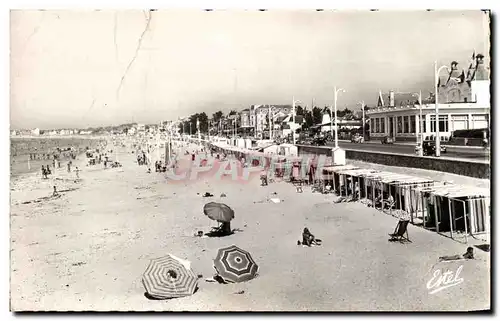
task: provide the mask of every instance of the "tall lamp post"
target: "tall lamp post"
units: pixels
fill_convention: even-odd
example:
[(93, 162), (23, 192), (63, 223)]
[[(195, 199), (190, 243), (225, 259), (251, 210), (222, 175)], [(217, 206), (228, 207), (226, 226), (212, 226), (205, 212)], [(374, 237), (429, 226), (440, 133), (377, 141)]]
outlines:
[(201, 143), (201, 137), (200, 126), (200, 122), (198, 118), (196, 124), (198, 136), (198, 142)]
[[(414, 96), (418, 96), (419, 104), (419, 131), (420, 135), (418, 136), (417, 137), (417, 144), (419, 147), (419, 156), (423, 156), (423, 123), (422, 104), (422, 94), (420, 90), (419, 93), (415, 93), (411, 94)], [(419, 142), (420, 139), (420, 144)]]
[(359, 102), (361, 103), (362, 115), (362, 127), (363, 143), (365, 139), (365, 102), (363, 101)]
[(441, 66), (442, 67), (437, 68), (437, 60), (435, 63), (435, 117), (435, 123), (436, 137), (435, 146), (436, 150), (435, 152), (435, 156), (438, 157), (440, 156), (440, 139), (439, 120), (439, 116), (438, 87), (438, 83), (440, 71), (443, 69), (447, 69), (449, 68), (445, 65)]
[(300, 100), (295, 100), (293, 96), (292, 99), (293, 99), (292, 110), (292, 125), (294, 126), (290, 126), (292, 130), (292, 134), (293, 144), (294, 146), (296, 144), (295, 129), (295, 104), (300, 102)]
[[(335, 148), (338, 148), (338, 132), (337, 109), (337, 103), (338, 93), (341, 92), (345, 92), (345, 90), (341, 88), (337, 89), (337, 88), (335, 85), (334, 92), (334, 102), (335, 122)], [(333, 120), (331, 115), (331, 132), (332, 130), (332, 126), (333, 126), (332, 122)], [(330, 108), (330, 110), (332, 114), (332, 112)], [(333, 131), (331, 134), (333, 135)]]

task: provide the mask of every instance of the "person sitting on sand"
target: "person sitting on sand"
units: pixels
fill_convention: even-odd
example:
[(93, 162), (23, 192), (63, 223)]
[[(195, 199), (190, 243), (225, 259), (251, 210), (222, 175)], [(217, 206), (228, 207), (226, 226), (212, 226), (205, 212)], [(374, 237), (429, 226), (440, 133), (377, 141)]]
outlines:
[(310, 232), (306, 226), (303, 231), (302, 235), (303, 241), (302, 239), (302, 244), (307, 246), (311, 246), (311, 245), (314, 240), (314, 235), (310, 233)]
[(226, 236), (232, 234), (230, 222), (218, 222), (222, 224), (216, 228), (213, 228), (213, 230), (211, 233), (212, 235), (217, 236)]
[(440, 256), (439, 261), (448, 261), (466, 259), (474, 259), (473, 247), (468, 247), (466, 253), (462, 255), (446, 256), (441, 257)]
[(59, 192), (58, 194), (57, 189), (55, 185), (53, 187), (53, 192), (52, 196), (55, 196), (53, 197), (59, 196)]
[(310, 246), (314, 244), (315, 245), (319, 245), (319, 240), (316, 240), (313, 234), (309, 231), (307, 227), (305, 227), (303, 231), (302, 236), (303, 240), (302, 241), (302, 245)]
[(261, 182), (261, 186), (267, 186), (268, 184), (268, 174), (265, 170), (261, 172), (260, 176)]

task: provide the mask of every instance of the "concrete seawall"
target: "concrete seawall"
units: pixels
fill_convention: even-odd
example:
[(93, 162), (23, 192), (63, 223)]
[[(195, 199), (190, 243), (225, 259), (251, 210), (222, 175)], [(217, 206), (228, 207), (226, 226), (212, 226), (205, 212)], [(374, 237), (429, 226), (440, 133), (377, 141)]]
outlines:
[[(445, 157), (420, 157), (416, 155), (389, 153), (360, 150), (346, 149), (346, 160), (354, 160), (383, 165), (402, 167), (415, 168), (438, 171), (482, 179), (490, 179), (490, 162), (484, 161), (457, 159)], [(307, 155), (322, 155), (331, 156), (331, 147), (303, 145), (298, 145), (298, 156)], [(224, 147), (218, 147), (225, 149)]]
[[(466, 176), (484, 179), (490, 179), (490, 164), (486, 161), (480, 161), (457, 159), (442, 157), (438, 158), (434, 157), (421, 157), (414, 155), (410, 155), (378, 152), (359, 150), (354, 150), (346, 149), (346, 159), (351, 160), (356, 160), (383, 165), (392, 166), (415, 168), (445, 172)], [(309, 154), (324, 155), (331, 155), (331, 147), (298, 145), (298, 149), (299, 155)]]

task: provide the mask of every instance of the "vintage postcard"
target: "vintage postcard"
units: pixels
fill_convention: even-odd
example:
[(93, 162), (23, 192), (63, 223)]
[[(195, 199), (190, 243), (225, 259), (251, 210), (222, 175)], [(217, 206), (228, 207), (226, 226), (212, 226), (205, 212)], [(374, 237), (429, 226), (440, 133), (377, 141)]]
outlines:
[(491, 97), (490, 12), (486, 10), (455, 11), (439, 10), (214, 10), (160, 9), (140, 10), (12, 10), (10, 16), (10, 311), (326, 311), (330, 312), (395, 311), (487, 311), (491, 310), (490, 247), (491, 214), (490, 195)]

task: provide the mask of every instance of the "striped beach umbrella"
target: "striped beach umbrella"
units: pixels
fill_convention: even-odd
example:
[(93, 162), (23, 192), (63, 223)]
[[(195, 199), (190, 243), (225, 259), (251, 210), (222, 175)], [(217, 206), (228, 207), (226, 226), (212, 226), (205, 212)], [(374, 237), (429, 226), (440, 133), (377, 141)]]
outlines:
[(243, 250), (234, 245), (230, 246), (230, 247), (219, 249), (216, 257), (214, 261), (214, 266), (218, 274), (227, 282), (236, 283), (248, 281), (254, 278), (257, 274), (258, 270), (258, 266), (252, 258), (249, 252)]
[(177, 298), (192, 295), (197, 287), (198, 278), (194, 272), (191, 269), (188, 262), (169, 254), (169, 255), (156, 259), (152, 259), (149, 265), (143, 275), (142, 282), (148, 294), (152, 297), (158, 299)]

